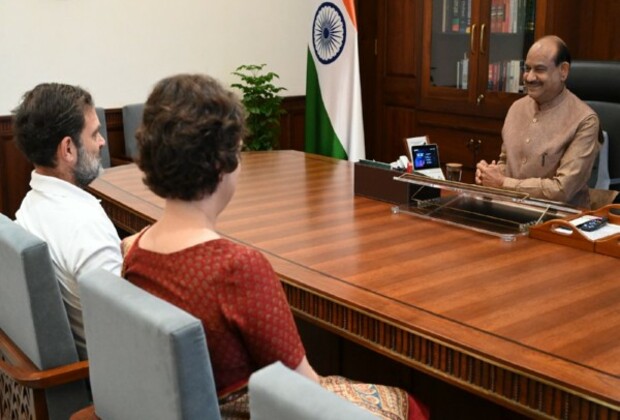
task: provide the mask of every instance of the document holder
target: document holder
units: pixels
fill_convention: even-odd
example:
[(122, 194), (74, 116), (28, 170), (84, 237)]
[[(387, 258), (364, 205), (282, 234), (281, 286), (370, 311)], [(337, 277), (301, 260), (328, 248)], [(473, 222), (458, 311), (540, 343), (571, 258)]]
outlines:
[(434, 188), (441, 192), (438, 197), (429, 198), (412, 193), (412, 199), (393, 208), (394, 212), (406, 213), (418, 217), (436, 221), (499, 237), (504, 240), (511, 241), (528, 234), (530, 227), (554, 219), (563, 218), (578, 214), (579, 210), (557, 202), (530, 198), (528, 194), (454, 181), (434, 179), (416, 174), (405, 173), (395, 177), (395, 180), (412, 186), (413, 190), (421, 188)]

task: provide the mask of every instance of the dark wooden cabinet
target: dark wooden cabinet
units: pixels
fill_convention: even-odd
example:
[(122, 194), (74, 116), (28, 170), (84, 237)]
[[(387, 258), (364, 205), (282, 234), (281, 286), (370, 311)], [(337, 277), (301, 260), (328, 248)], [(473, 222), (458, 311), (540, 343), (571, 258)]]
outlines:
[(423, 30), (421, 56), (419, 107), (428, 110), (501, 118), (522, 91), (521, 72), (523, 58), (535, 38), (545, 33), (544, 13), (549, 4), (544, 0), (423, 0)]

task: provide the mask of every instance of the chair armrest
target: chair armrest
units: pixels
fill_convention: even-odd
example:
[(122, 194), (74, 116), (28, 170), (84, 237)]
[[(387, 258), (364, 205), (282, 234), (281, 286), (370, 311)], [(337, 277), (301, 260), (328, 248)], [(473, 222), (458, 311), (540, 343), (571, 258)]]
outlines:
[(4, 373), (14, 381), (26, 387), (36, 389), (44, 389), (73, 382), (82, 379), (87, 379), (89, 376), (89, 365), (88, 361), (82, 361), (46, 370), (31, 370), (13, 366), (4, 361), (0, 360), (0, 371)]
[(91, 406), (86, 407), (75, 413), (70, 417), (70, 420), (99, 420), (99, 418), (96, 414), (95, 412), (94, 405), (89, 405)]
[(89, 365), (88, 361), (81, 361), (45, 370), (40, 370), (12, 341), (0, 328), (0, 371), (16, 382), (26, 387), (36, 389), (43, 389), (65, 384), (89, 377)]

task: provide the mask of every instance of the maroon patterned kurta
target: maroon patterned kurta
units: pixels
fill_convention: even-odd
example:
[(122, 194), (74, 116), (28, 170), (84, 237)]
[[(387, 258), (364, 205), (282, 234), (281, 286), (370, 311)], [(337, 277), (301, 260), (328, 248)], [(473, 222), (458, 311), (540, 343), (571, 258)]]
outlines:
[(125, 258), (125, 278), (142, 288), (184, 310), (202, 320), (205, 331), (217, 389), (220, 396), (245, 384), (251, 373), (260, 368), (278, 360), (294, 370), (306, 355), (281, 285), (268, 261), (260, 252), (224, 239), (211, 240), (167, 255), (140, 249), (138, 239)]

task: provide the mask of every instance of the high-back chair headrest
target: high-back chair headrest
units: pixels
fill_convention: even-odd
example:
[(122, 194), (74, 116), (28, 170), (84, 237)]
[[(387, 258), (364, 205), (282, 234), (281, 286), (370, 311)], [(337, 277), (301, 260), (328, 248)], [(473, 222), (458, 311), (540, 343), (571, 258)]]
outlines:
[(585, 101), (592, 101), (620, 103), (620, 61), (590, 61), (574, 60), (571, 65), (569, 75), (566, 83), (569, 90), (580, 98)]

